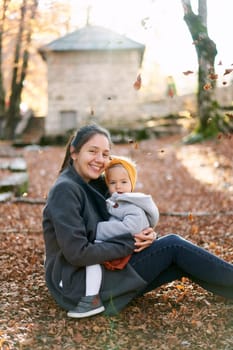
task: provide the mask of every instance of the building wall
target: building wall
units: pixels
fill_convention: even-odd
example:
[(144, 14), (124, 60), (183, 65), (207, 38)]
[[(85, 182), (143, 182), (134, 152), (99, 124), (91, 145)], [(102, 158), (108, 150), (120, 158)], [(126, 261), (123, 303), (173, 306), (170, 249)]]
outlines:
[(50, 52), (47, 54), (48, 76), (48, 113), (45, 126), (47, 134), (58, 134), (72, 127), (76, 128), (90, 120), (95, 120), (98, 122), (110, 122), (117, 125), (121, 120), (131, 120), (140, 117), (138, 93), (133, 87), (133, 84), (136, 79), (140, 65), (140, 52), (136, 51), (127, 51), (105, 52), (101, 51), (85, 52)]
[[(95, 121), (112, 126), (119, 126), (122, 124), (132, 125), (136, 119), (140, 119), (179, 113), (181, 111), (189, 111), (194, 115), (196, 110), (196, 95), (192, 94), (181, 96), (177, 96), (159, 101), (143, 101), (141, 97), (141, 90), (137, 91), (132, 87), (139, 70), (141, 61), (140, 54), (136, 51), (99, 52), (94, 51), (92, 52), (49, 52), (47, 55), (48, 77), (48, 114), (45, 120), (45, 130), (47, 134), (60, 134), (69, 129), (78, 127), (90, 121)], [(221, 106), (233, 106), (233, 84), (222, 87), (216, 89), (216, 98)]]
[[(155, 117), (161, 117), (166, 116), (170, 114), (176, 114), (187, 115), (186, 111), (192, 115), (196, 115), (197, 105), (197, 97), (195, 93), (190, 94), (175, 96), (172, 98), (168, 97), (164, 99), (148, 102), (143, 101), (140, 105), (141, 118), (146, 117), (144, 118)], [(230, 85), (215, 88), (215, 92), (214, 97), (218, 103), (220, 107), (232, 107), (233, 111), (233, 85), (231, 82)]]

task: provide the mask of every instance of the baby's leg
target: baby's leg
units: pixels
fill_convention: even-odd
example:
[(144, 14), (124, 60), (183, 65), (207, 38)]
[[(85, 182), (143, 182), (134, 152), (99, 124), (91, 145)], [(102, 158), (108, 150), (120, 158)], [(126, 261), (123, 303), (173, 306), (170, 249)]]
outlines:
[(72, 310), (67, 312), (68, 317), (77, 318), (82, 318), (92, 316), (102, 312), (106, 309), (105, 308), (100, 298), (99, 293), (100, 288), (102, 279), (102, 271), (100, 265), (96, 264), (97, 265), (91, 265), (86, 267), (86, 295), (81, 298), (77, 306)]
[(100, 265), (99, 264), (95, 264), (95, 265), (86, 266), (86, 296), (96, 295), (100, 293), (99, 292), (102, 280), (102, 270)]

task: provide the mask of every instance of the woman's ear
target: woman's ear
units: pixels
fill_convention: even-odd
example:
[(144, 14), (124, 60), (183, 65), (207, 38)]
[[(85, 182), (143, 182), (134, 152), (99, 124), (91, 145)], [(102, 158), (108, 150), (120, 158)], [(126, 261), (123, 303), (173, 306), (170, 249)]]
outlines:
[(75, 150), (75, 147), (71, 145), (70, 148), (70, 157), (74, 160), (78, 159), (77, 158), (77, 154)]

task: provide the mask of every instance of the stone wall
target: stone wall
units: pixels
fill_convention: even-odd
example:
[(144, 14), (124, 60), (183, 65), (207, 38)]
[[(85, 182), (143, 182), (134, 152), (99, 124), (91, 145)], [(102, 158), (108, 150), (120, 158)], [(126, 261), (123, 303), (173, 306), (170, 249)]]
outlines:
[(119, 119), (125, 120), (140, 118), (138, 92), (133, 88), (133, 84), (136, 79), (140, 65), (140, 54), (136, 51), (122, 51), (113, 52), (97, 52), (61, 53), (52, 52), (47, 55), (48, 73), (48, 115), (46, 119), (46, 134), (54, 134), (62, 132), (66, 129), (82, 124), (94, 118), (100, 122), (107, 121), (115, 122)]

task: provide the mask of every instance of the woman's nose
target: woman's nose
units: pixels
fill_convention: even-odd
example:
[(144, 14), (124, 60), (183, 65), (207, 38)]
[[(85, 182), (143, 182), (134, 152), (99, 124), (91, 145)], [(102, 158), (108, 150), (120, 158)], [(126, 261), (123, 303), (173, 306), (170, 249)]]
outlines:
[(96, 156), (97, 161), (102, 162), (106, 161), (105, 160), (105, 159), (101, 153), (98, 153)]

